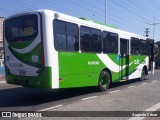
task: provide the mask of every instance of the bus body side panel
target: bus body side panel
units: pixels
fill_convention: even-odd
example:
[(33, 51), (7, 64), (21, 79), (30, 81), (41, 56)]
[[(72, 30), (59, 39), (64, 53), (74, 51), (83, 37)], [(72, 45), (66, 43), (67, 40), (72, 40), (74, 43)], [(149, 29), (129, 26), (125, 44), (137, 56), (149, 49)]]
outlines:
[[(100, 76), (101, 71), (107, 68), (111, 73), (112, 83), (118, 82), (121, 78), (120, 72), (121, 72), (119, 64), (118, 55), (114, 54), (96, 54), (98, 55), (87, 53), (75, 53), (59, 52), (59, 63), (60, 83), (60, 88), (78, 87), (91, 86), (97, 86), (98, 84), (99, 74)], [(144, 56), (132, 56), (131, 58), (130, 56), (129, 74), (129, 78), (127, 79), (132, 79), (141, 77), (141, 72), (143, 68), (145, 65), (147, 66), (148, 57)], [(126, 68), (124, 68), (123, 71), (126, 71)]]
[(143, 68), (145, 65), (148, 69), (148, 63), (149, 59), (148, 56), (144, 55), (132, 55), (130, 58), (130, 62), (131, 60), (130, 64), (131, 64), (129, 69), (130, 73), (129, 79), (141, 78), (139, 77), (141, 77), (141, 73), (143, 69)]
[[(118, 55), (119, 54), (97, 54), (97, 57), (96, 55), (95, 60), (96, 60), (100, 59), (99, 60), (103, 65), (100, 66), (102, 67), (97, 67), (95, 66), (94, 70), (97, 75), (99, 76), (102, 70), (107, 69), (110, 71), (111, 75), (112, 82), (118, 82), (120, 78), (120, 71), (119, 73), (120, 69), (119, 62), (120, 62), (118, 58), (119, 58)], [(93, 81), (94, 84), (97, 82), (95, 78)]]
[(44, 38), (44, 51), (45, 65), (46, 67), (50, 67), (52, 68), (51, 73), (51, 83), (52, 89), (56, 89), (59, 88), (59, 67), (58, 52), (55, 50), (54, 45), (54, 38), (53, 31), (54, 31), (53, 27), (54, 13), (52, 11), (48, 11), (45, 13), (44, 11), (44, 17), (45, 15), (44, 20), (43, 28)]
[(59, 52), (59, 64), (60, 82), (60, 88), (78, 87), (91, 86), (97, 86), (98, 84), (99, 76), (102, 70), (106, 69), (111, 70), (112, 80), (112, 82), (118, 82), (119, 80), (119, 61), (115, 59), (117, 59), (117, 55), (112, 54), (106, 55), (108, 54), (101, 54), (83, 53), (73, 53), (63, 52)]
[[(96, 54), (98, 55), (83, 53), (75, 53), (59, 52), (59, 66), (60, 80), (61, 80), (60, 84), (60, 88), (74, 87), (93, 86), (97, 86), (98, 84), (99, 74), (100, 76), (101, 71), (105, 69), (106, 68), (111, 71), (112, 82), (114, 83), (119, 81), (120, 79), (121, 81), (120, 74), (120, 68), (119, 64), (118, 55), (110, 54)], [(134, 64), (135, 58), (132, 58), (130, 64), (129, 79), (136, 78), (140, 77), (140, 73), (136, 74), (136, 76), (132, 75), (132, 78), (130, 75), (134, 73), (138, 70), (139, 71), (139, 64)], [(140, 62), (144, 60), (145, 57), (139, 57)], [(143, 65), (143, 63), (141, 66), (140, 64), (141, 70)], [(127, 69), (125, 68), (122, 70), (124, 71)]]
[[(105, 66), (98, 69), (95, 67), (96, 72), (98, 75), (98, 71), (100, 75), (100, 71), (104, 69), (105, 68), (109, 69), (111, 73), (112, 81), (112, 83), (119, 82), (117, 81), (121, 80), (121, 74), (120, 76), (121, 71), (125, 71), (126, 71), (126, 67), (125, 67), (121, 70), (120, 69), (121, 65), (120, 67), (119, 64), (120, 60), (118, 59), (118, 55), (109, 54), (105, 55), (107, 54), (97, 54), (98, 58), (103, 64)], [(133, 55), (128, 58), (130, 59), (129, 66), (129, 71), (128, 75), (129, 75), (128, 79), (133, 79), (142, 77), (141, 76), (141, 72), (144, 66), (148, 67), (148, 57), (146, 56), (141, 55), (137, 56), (135, 56)], [(98, 82), (96, 80), (96, 79), (93, 79), (94, 83)]]
[(58, 53), (59, 61), (59, 70), (60, 88), (78, 87), (88, 86), (92, 86), (92, 80), (93, 66), (88, 64), (93, 61), (92, 60), (92, 54), (88, 53), (64, 52), (60, 52)]

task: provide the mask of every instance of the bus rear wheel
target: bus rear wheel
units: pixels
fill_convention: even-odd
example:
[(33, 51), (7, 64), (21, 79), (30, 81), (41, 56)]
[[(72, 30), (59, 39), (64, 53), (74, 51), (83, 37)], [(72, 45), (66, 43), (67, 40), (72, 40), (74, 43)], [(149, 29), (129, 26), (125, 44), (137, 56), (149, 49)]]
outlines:
[(110, 76), (108, 72), (106, 71), (102, 71), (99, 77), (99, 79), (98, 90), (102, 92), (102, 91), (106, 91), (108, 88), (110, 84)]

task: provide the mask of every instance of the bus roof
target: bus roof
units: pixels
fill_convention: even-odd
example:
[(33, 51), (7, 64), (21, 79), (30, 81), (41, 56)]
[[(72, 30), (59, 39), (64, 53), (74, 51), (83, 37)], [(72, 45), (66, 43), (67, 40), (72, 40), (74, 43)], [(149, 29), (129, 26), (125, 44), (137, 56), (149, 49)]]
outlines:
[(106, 24), (92, 20), (91, 20), (87, 18), (79, 18), (83, 20), (84, 20), (98, 24), (102, 25), (113, 28), (117, 28), (116, 27), (108, 24)]

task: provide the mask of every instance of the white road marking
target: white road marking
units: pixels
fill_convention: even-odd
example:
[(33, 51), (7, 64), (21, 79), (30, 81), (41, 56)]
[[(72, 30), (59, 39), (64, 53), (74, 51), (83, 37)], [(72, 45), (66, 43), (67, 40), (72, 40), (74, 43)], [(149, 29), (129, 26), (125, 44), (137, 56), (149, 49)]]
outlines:
[(0, 84), (2, 84), (6, 83), (6, 81), (0, 81)]
[[(155, 111), (159, 109), (160, 107), (160, 103), (157, 104), (145, 110), (144, 109), (144, 113), (146, 111)], [(146, 117), (133, 117), (128, 120), (142, 120)], [(142, 113), (143, 113), (143, 112), (142, 111)]]
[(93, 96), (91, 97), (87, 97), (80, 100), (84, 100), (91, 99), (96, 97), (98, 96)]
[(45, 109), (39, 110), (37, 111), (46, 111), (56, 108), (63, 106), (64, 105), (58, 105), (56, 106), (50, 107)]
[(160, 103), (157, 104), (145, 110), (146, 111), (155, 111), (159, 109), (160, 107)]
[(130, 86), (127, 88), (132, 88), (136, 86)]
[(119, 91), (121, 90), (117, 90), (109, 92), (110, 93), (120, 92)]
[(146, 83), (142, 83), (142, 85), (148, 84)]
[(156, 82), (158, 80), (154, 80), (151, 82)]

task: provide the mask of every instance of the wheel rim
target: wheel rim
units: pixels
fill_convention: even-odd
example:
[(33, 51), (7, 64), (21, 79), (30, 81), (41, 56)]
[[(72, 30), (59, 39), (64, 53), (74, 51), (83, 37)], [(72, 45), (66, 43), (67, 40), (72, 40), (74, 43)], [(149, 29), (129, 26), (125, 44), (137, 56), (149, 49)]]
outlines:
[(108, 87), (107, 86), (108, 77), (104, 76), (103, 76), (101, 80), (101, 83), (104, 88)]

